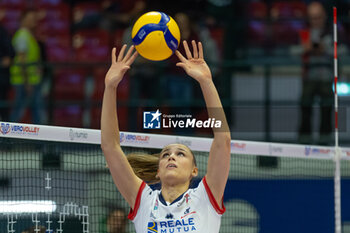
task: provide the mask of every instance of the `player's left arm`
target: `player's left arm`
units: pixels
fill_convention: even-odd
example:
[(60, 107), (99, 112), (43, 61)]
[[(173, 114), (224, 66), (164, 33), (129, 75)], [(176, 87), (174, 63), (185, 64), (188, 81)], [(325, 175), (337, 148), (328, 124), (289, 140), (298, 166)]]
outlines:
[(181, 61), (175, 65), (183, 68), (187, 74), (199, 82), (205, 101), (209, 117), (221, 121), (221, 128), (213, 128), (214, 138), (210, 149), (206, 179), (207, 183), (211, 190), (218, 204), (221, 205), (221, 202), (229, 174), (230, 164), (230, 143), (231, 139), (229, 127), (226, 118), (218, 93), (212, 79), (212, 76), (210, 70), (203, 57), (203, 48), (201, 42), (197, 43), (192, 40), (193, 54), (192, 54), (186, 41), (183, 42), (187, 59), (180, 52), (176, 51), (176, 54)]

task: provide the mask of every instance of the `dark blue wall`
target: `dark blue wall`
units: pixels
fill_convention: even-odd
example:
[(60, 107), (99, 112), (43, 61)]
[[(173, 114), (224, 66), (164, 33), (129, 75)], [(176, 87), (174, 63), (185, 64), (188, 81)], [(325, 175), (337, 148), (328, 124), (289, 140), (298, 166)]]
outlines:
[[(332, 179), (327, 180), (323, 179), (321, 180), (230, 180), (228, 181), (224, 197), (226, 202), (232, 199), (242, 199), (248, 202), (256, 208), (260, 218), (260, 233), (308, 233), (313, 232), (334, 233), (334, 183)], [(350, 180), (342, 180), (342, 221), (350, 221)]]

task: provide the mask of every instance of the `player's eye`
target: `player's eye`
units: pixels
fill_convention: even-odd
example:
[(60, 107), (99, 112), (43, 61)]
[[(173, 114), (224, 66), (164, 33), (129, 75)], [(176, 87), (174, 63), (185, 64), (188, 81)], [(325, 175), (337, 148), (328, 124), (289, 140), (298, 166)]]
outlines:
[(186, 155), (182, 152), (180, 152), (176, 155), (181, 156), (182, 156), (182, 157)]
[(169, 157), (169, 153), (164, 153), (162, 156), (162, 158), (164, 158)]

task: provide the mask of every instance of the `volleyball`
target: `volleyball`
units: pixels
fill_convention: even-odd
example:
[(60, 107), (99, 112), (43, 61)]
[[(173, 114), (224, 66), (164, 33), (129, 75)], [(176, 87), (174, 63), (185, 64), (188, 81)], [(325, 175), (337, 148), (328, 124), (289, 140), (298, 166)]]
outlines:
[(180, 31), (178, 26), (174, 19), (166, 14), (162, 12), (157, 12), (153, 11), (144, 14), (136, 21), (132, 29), (132, 40), (134, 44), (136, 49), (141, 56), (147, 59), (154, 61), (159, 61), (164, 60), (168, 58), (175, 52), (178, 47), (180, 40)]

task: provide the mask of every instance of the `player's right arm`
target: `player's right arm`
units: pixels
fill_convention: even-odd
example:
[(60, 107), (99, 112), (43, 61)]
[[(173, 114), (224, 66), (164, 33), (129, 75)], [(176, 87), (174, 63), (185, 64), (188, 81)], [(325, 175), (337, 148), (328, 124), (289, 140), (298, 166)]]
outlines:
[(117, 114), (117, 88), (124, 75), (137, 56), (137, 52), (132, 53), (134, 48), (132, 45), (125, 56), (124, 55), (126, 48), (125, 44), (116, 58), (116, 49), (113, 47), (112, 54), (112, 64), (105, 77), (105, 89), (103, 99), (101, 121), (101, 146), (113, 179), (118, 189), (130, 206), (132, 208), (134, 208), (136, 197), (140, 186), (143, 181), (135, 175), (124, 153), (121, 149)]

